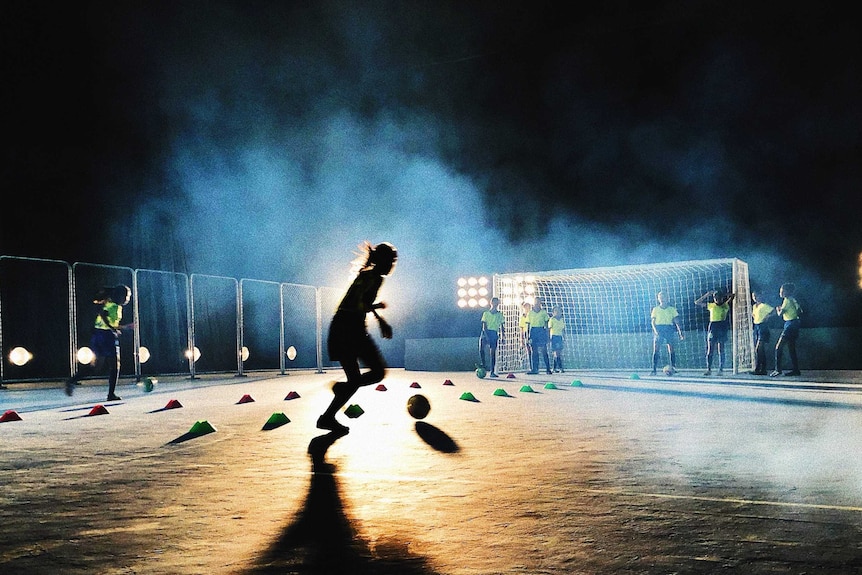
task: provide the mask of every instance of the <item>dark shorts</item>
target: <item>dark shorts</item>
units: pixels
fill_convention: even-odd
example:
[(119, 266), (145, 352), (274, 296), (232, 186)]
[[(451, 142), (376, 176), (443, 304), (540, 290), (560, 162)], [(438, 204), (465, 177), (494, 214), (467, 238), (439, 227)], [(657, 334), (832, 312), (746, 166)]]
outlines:
[(541, 327), (530, 327), (530, 335), (531, 345), (540, 347), (547, 346), (547, 339), (548, 335), (546, 329)]
[(551, 335), (551, 349), (554, 351), (562, 351), (564, 348), (563, 336), (559, 335)]
[(754, 324), (754, 337), (756, 342), (769, 343), (771, 339), (771, 334), (768, 326), (761, 324)]
[(353, 314), (342, 314), (336, 313), (331, 322), (327, 342), (328, 357), (333, 361), (353, 360), (358, 358), (363, 360), (373, 357), (381, 357), (379, 350), (367, 331), (364, 317)]
[(727, 343), (729, 322), (725, 320), (718, 322), (710, 322), (708, 330), (707, 339), (715, 343)]
[(484, 343), (490, 347), (494, 348), (498, 347), (499, 335), (498, 331), (492, 330), (485, 330), (483, 335), (484, 339)]
[(104, 358), (111, 357), (116, 355), (116, 348), (119, 344), (118, 338), (113, 331), (104, 329), (94, 329), (90, 341), (90, 347), (94, 354), (99, 358)]
[(654, 335), (654, 345), (660, 345), (663, 341), (669, 345), (673, 345), (678, 339), (676, 327), (672, 324), (668, 325), (656, 325)]
[(797, 318), (796, 320), (789, 320), (784, 322), (784, 326), (780, 338), (786, 342), (794, 342), (798, 339), (800, 328), (800, 322)]

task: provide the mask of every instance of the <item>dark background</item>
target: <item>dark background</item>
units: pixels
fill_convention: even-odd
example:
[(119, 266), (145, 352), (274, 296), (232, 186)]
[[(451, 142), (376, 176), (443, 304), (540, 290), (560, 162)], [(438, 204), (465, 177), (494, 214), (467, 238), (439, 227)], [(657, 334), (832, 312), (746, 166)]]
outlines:
[(860, 19), (845, 2), (602, 2), (587, 6), (562, 2), (356, 2), (320, 1), (14, 2), (2, 8), (4, 114), (1, 254), (334, 286), (345, 286), (354, 249), (364, 240), (396, 243), (402, 258), (384, 290), (413, 336), (457, 335), (479, 319), (454, 309), (454, 281), (462, 274), (548, 270), (733, 257), (749, 262), (752, 284), (775, 301), (780, 283), (794, 281), (812, 326), (862, 326), (860, 291), (860, 62)]

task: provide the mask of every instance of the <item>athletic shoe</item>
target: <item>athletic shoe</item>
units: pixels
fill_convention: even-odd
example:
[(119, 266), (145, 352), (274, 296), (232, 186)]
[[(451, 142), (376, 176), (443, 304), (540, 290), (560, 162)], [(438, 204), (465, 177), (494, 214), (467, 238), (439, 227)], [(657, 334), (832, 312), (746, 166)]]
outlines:
[(342, 434), (346, 434), (349, 432), (349, 428), (336, 421), (334, 417), (330, 417), (320, 416), (317, 421), (316, 426), (317, 428), (331, 431)]
[(552, 372), (551, 370), (547, 370), (546, 373), (547, 374), (549, 375), (553, 373)]
[(770, 377), (776, 377), (781, 375), (781, 372), (776, 370), (775, 370), (770, 373), (769, 374)]
[(529, 375), (534, 375), (538, 374), (538, 371), (527, 371), (529, 372), (525, 372)]
[(785, 376), (800, 376), (801, 374), (801, 372), (797, 370), (793, 370), (795, 371), (791, 371), (785, 372), (782, 374)]
[(121, 399), (122, 398), (114, 394), (112, 394), (107, 397), (107, 401), (120, 401)]
[(724, 370), (719, 368), (718, 373), (719, 376), (724, 375)]
[(710, 376), (712, 373), (710, 369), (708, 369), (702, 374), (705, 376)]
[(71, 396), (73, 395), (76, 382), (74, 378), (70, 378), (66, 380), (65, 385), (65, 392), (67, 396)]
[(490, 375), (491, 378), (497, 378), (500, 376), (496, 373), (492, 372)]
[(652, 370), (650, 373), (650, 375), (654, 376), (658, 374), (657, 373), (656, 370)]

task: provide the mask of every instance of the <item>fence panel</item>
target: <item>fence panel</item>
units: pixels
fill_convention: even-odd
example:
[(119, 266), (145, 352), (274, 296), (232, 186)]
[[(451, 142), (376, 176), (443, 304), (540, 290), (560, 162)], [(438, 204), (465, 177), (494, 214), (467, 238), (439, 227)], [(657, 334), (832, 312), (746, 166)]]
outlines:
[[(8, 256), (0, 256), (0, 349), (3, 355), (0, 364), (0, 382), (49, 380), (67, 378), (71, 375), (74, 364), (72, 332), (72, 273), (70, 265), (64, 261)], [(27, 351), (21, 353), (21, 362), (16, 358), (10, 358), (10, 351), (20, 347)]]

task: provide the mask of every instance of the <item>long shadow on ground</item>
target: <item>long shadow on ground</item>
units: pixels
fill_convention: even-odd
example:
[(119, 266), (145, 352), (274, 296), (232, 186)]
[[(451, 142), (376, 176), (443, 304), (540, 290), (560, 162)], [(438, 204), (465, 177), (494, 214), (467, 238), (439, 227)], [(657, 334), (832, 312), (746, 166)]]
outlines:
[(373, 548), (359, 536), (345, 513), (340, 495), (335, 465), (325, 461), (325, 452), (342, 435), (333, 432), (313, 438), (308, 449), (312, 462), (311, 482), (305, 503), (294, 519), (264, 553), (256, 565), (247, 572), (254, 574), (284, 574), (321, 575), (357, 574), (404, 575), (434, 575), (434, 571), (429, 568), (427, 559), (409, 552), (407, 543), (392, 539), (388, 541), (376, 541)]

